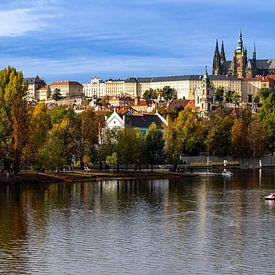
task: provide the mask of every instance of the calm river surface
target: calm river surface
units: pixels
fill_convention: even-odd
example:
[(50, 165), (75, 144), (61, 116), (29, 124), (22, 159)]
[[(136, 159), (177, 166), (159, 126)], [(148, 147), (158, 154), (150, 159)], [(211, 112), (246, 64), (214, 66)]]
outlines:
[(275, 203), (265, 201), (264, 196), (275, 189), (275, 170), (234, 170), (234, 176), (229, 179), (219, 176), (202, 176), (197, 178), (177, 180), (128, 181), (113, 181), (65, 184), (19, 185), (0, 185), (0, 273), (7, 274), (175, 274), (275, 274)]

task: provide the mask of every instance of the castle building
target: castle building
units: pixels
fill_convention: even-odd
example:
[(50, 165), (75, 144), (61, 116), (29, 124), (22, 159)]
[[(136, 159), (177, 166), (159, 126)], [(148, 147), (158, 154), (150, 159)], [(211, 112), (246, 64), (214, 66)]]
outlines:
[(256, 48), (254, 42), (254, 48), (252, 58), (248, 60), (247, 53), (247, 49), (244, 47), (243, 42), (242, 33), (240, 32), (239, 40), (235, 49), (233, 53), (233, 57), (231, 61), (227, 61), (225, 56), (224, 45), (222, 41), (221, 52), (219, 50), (218, 41), (216, 41), (216, 45), (213, 60), (213, 64), (212, 71), (213, 75), (223, 75), (234, 76), (240, 78), (249, 78), (257, 76), (263, 76), (275, 74), (275, 59), (272, 60), (268, 59), (262, 59), (260, 60), (256, 58)]

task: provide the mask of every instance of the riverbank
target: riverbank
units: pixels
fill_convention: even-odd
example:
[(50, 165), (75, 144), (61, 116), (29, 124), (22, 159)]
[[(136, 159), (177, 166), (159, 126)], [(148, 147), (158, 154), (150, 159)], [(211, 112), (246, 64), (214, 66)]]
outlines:
[(133, 179), (131, 180), (140, 179), (166, 179), (173, 178), (192, 177), (196, 177), (196, 174), (178, 172), (162, 171), (153, 171), (155, 172), (147, 171), (116, 171), (112, 172), (108, 171), (71, 171), (56, 173), (47, 172), (45, 173), (39, 173), (31, 171), (22, 171), (17, 174), (11, 174), (7, 175), (7, 172), (0, 176), (0, 183), (12, 184), (21, 183), (47, 183), (68, 182), (91, 181), (105, 180), (118, 179)]

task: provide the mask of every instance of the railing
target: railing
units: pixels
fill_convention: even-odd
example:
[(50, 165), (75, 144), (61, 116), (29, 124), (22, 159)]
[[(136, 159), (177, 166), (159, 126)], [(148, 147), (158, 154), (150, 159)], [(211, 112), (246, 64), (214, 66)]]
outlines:
[[(220, 166), (224, 166), (224, 162), (214, 162), (208, 161), (210, 162), (191, 162), (191, 166), (194, 167), (203, 167)], [(226, 164), (226, 166), (239, 166), (240, 164), (240, 162), (238, 161), (228, 161)]]

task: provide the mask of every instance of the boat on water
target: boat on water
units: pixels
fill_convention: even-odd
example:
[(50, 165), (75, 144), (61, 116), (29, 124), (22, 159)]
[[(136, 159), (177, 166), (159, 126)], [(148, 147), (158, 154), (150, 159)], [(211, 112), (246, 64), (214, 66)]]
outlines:
[(265, 196), (265, 200), (275, 200), (275, 193), (270, 193), (269, 195)]
[(233, 173), (225, 169), (222, 171), (222, 175), (225, 176), (232, 176), (233, 174)]

